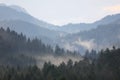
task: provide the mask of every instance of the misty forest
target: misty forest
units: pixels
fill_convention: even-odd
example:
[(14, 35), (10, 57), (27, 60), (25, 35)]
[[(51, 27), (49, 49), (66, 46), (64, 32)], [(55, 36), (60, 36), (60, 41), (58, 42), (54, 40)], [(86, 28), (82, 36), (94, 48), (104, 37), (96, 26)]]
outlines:
[(54, 25), (38, 19), (30, 15), (25, 9), (18, 6), (9, 6), (4, 4), (0, 4), (0, 80), (120, 80), (120, 14), (108, 15), (103, 18), (92, 23), (80, 23), (72, 24), (72, 23), (65, 25), (62, 26)]

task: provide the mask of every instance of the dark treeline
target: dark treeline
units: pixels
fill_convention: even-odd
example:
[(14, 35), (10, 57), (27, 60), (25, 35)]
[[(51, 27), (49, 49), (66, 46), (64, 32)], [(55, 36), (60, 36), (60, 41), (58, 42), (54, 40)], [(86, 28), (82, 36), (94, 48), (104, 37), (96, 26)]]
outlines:
[[(85, 56), (84, 60), (82, 60), (78, 62), (73, 63), (73, 61), (71, 60), (68, 61), (66, 65), (64, 62), (57, 66), (54, 65), (49, 62), (44, 64), (43, 68), (41, 69), (40, 69), (36, 66), (29, 67), (23, 68), (18, 67), (14, 68), (6, 66), (1, 66), (0, 69), (0, 80), (120, 80), (120, 48), (116, 49), (115, 50), (115, 46), (112, 50), (106, 49), (107, 50), (102, 50), (97, 54), (97, 58), (92, 59), (94, 58), (87, 57)], [(89, 56), (94, 54), (92, 53), (90, 53)]]
[(76, 52), (66, 51), (62, 48), (60, 48), (57, 44), (55, 48), (54, 48), (49, 45), (43, 43), (40, 39), (34, 38), (35, 39), (26, 38), (26, 36), (21, 33), (21, 34), (16, 33), (18, 32), (13, 31), (8, 28), (6, 30), (2, 28), (0, 28), (0, 66), (1, 64), (4, 65), (2, 64), (13, 65), (22, 65), (20, 66), (25, 65), (23, 66), (30, 65), (34, 65), (35, 63), (36, 62), (34, 58), (30, 56), (40, 55), (38, 56), (42, 55), (53, 54), (51, 55), (59, 56), (63, 55), (67, 53), (68, 54), (76, 54)]
[(18, 32), (12, 31), (8, 28), (6, 30), (2, 28), (0, 28), (0, 53), (24, 53), (29, 52), (29, 54), (31, 53), (38, 54), (36, 53), (41, 54), (45, 54), (49, 53), (50, 55), (50, 53), (54, 54), (52, 53), (59, 55), (67, 53), (70, 54), (74, 54), (78, 52), (73, 52), (65, 50), (62, 48), (60, 48), (57, 44), (54, 50), (50, 45), (49, 45), (42, 43), (42, 41), (40, 39), (36, 38), (32, 39), (28, 38), (26, 38), (26, 36), (21, 33), (21, 34), (16, 33)]
[(31, 52), (28, 54), (32, 53), (36, 54), (34, 53), (53, 53), (53, 51), (51, 47), (52, 46), (46, 45), (45, 44), (41, 42), (42, 41), (36, 38), (34, 39), (25, 38), (27, 37), (25, 36), (21, 33), (22, 34), (18, 34), (14, 31), (11, 31), (8, 27), (7, 30), (4, 30), (2, 27), (0, 30), (0, 45), (1, 43), (0, 49), (0, 53), (26, 53)]

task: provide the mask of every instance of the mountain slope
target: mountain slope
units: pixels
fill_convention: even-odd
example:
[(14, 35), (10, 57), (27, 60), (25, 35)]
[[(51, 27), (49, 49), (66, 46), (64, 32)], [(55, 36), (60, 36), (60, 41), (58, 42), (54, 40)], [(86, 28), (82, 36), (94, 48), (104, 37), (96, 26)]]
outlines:
[(111, 47), (114, 45), (118, 47), (120, 47), (120, 19), (118, 20), (117, 20), (108, 24), (100, 25), (96, 28), (88, 31), (85, 31), (74, 34), (69, 35), (63, 40), (65, 40), (64, 45), (67, 41), (67, 44), (69, 41), (69, 45), (73, 46), (73, 47), (78, 49), (79, 50), (83, 49), (82, 50), (84, 51), (86, 49), (90, 50), (93, 49), (99, 50), (104, 48)]
[(5, 20), (20, 20), (32, 23), (40, 26), (41, 27), (52, 29), (52, 28), (56, 28), (54, 25), (47, 23), (43, 21), (41, 21), (35, 18), (27, 13), (26, 13), (24, 9), (19, 7), (20, 6), (16, 6), (12, 5), (14, 6), (0, 5), (0, 21)]
[(70, 59), (77, 61), (81, 60), (80, 54), (79, 56), (77, 52), (73, 52), (67, 51), (63, 49), (58, 46), (57, 46), (54, 48), (47, 44), (47, 45), (43, 43), (40, 39), (36, 38), (32, 39), (28, 38), (22, 34), (18, 34), (18, 33), (12, 30), (12, 32), (8, 27), (6, 30), (2, 28), (0, 28), (0, 65), (9, 65), (18, 66), (18, 65), (22, 66), (26, 66), (31, 65), (36, 63), (36, 65), (40, 66), (41, 68), (45, 61), (46, 62), (51, 61), (57, 65), (58, 65), (62, 62), (65, 61), (65, 62), (69, 60)]
[(5, 28), (10, 27), (11, 30), (15, 30), (16, 32), (21, 33), (21, 32), (28, 37), (33, 38), (33, 37), (37, 37), (41, 39), (46, 43), (52, 43), (50, 44), (56, 43), (55, 40), (59, 38), (60, 38), (61, 34), (63, 37), (64, 33), (62, 32), (51, 30), (54, 28), (55, 30), (56, 26), (53, 25), (45, 22), (43, 21), (41, 21), (28, 14), (24, 9), (18, 6), (12, 5), (13, 6), (8, 6), (4, 4), (0, 4), (0, 27), (1, 27)]
[(43, 40), (41, 41), (44, 41), (46, 43), (51, 43), (51, 44), (55, 43), (55, 40), (60, 37), (59, 33), (55, 31), (54, 31), (44, 28), (41, 27), (31, 23), (19, 20), (12, 20), (8, 21), (0, 21), (0, 27), (2, 27), (6, 29), (8, 27), (12, 30), (14, 30), (19, 33), (22, 33), (28, 37), (33, 38), (37, 37), (41, 39)]
[(62, 31), (70, 33), (76, 33), (81, 31), (85, 31), (93, 29), (100, 25), (103, 25), (108, 24), (119, 19), (120, 19), (120, 14), (116, 14), (114, 15), (109, 15), (99, 20), (94, 22), (95, 23), (85, 23), (75, 24), (71, 24), (65, 25), (58, 29), (60, 31)]

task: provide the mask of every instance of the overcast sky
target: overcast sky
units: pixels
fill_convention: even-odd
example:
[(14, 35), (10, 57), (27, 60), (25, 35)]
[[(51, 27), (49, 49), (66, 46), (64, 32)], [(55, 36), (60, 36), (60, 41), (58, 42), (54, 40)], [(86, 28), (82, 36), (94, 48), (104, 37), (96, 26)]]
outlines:
[(101, 18), (109, 14), (115, 14), (120, 12), (120, 0), (0, 0), (1, 3), (5, 3), (9, 5), (18, 5), (26, 9), (28, 13), (29, 13), (33, 16), (41, 20), (43, 20), (50, 23), (58, 25), (61, 25), (69, 23), (79, 23), (86, 22), (88, 23), (93, 22), (100, 19)]

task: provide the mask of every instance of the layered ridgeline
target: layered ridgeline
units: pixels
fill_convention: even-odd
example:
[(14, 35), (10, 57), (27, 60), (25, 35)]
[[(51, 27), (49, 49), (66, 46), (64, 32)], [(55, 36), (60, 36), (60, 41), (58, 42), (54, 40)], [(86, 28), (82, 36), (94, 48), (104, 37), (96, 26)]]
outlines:
[(0, 20), (3, 20), (1, 21), (6, 20), (4, 21), (9, 20), (7, 21), (14, 20), (21, 20), (27, 22), (32, 23), (36, 25), (40, 25), (38, 26), (51, 29), (55, 28), (55, 26), (51, 24), (45, 22), (41, 20), (39, 20), (32, 16), (28, 13), (27, 12), (25, 9), (15, 5), (9, 6), (4, 4), (0, 4), (0, 12), (1, 10), (0, 16)]
[(66, 44), (70, 43), (69, 46), (72, 46), (70, 47), (78, 50), (85, 51), (86, 49), (90, 50), (93, 49), (98, 50), (109, 47), (110, 49), (114, 44), (116, 47), (120, 47), (120, 19), (117, 20), (108, 24), (102, 25), (100, 25), (96, 28), (88, 31), (84, 31), (74, 34), (69, 35), (64, 38), (65, 42), (64, 40), (64, 44)]
[(6, 29), (8, 27), (12, 30), (17, 31), (15, 32), (20, 33), (22, 32), (24, 34), (28, 37), (33, 38), (37, 37), (46, 43), (52, 44), (56, 44), (56, 40), (62, 36), (63, 36), (63, 32), (55, 31), (51, 29), (56, 28), (58, 27), (51, 24), (45, 22), (37, 19), (32, 16), (25, 11), (24, 9), (17, 6), (10, 6), (4, 5), (0, 5), (0, 27), (2, 27)]
[(117, 15), (110, 15), (106, 16), (103, 18), (99, 20), (92, 23), (82, 23), (74, 24), (70, 23), (66, 25), (64, 25), (57, 29), (60, 31), (63, 31), (69, 33), (77, 33), (82, 31), (86, 31), (96, 28), (100, 25), (103, 25), (111, 23), (119, 19), (120, 19), (120, 14), (115, 14)]
[(0, 65), (4, 65), (17, 66), (24, 66), (35, 65), (35, 64), (39, 66), (39, 67), (43, 67), (42, 66), (44, 62), (48, 62), (50, 61), (55, 64), (58, 65), (63, 61), (65, 61), (65, 62), (69, 60), (69, 59), (73, 59), (71, 60), (76, 61), (82, 59), (79, 54), (80, 53), (74, 52), (76, 51), (72, 52), (67, 50), (65, 50), (61, 48), (57, 45), (56, 46), (55, 48), (54, 48), (49, 45), (45, 45), (41, 40), (36, 38), (32, 39), (28, 38), (21, 33), (22, 34), (15, 33), (17, 32), (10, 30), (8, 27), (6, 30), (2, 28), (0, 28)]
[[(21, 32), (27, 36), (25, 37), (28, 37), (32, 39), (36, 37), (42, 40), (45, 44), (49, 44), (53, 46), (54, 46), (57, 44), (61, 47), (65, 49), (73, 51), (75, 50), (79, 51), (84, 54), (84, 53), (87, 49), (90, 50), (94, 48), (95, 49), (99, 50), (103, 48), (108, 47), (115, 45), (115, 46), (119, 46), (119, 26), (120, 14), (113, 15), (109, 15), (99, 20), (92, 23), (86, 24), (88, 23), (70, 24), (62, 26), (56, 26), (45, 22), (37, 19), (32, 16), (24, 9), (20, 7), (16, 6), (14, 6), (0, 5), (0, 27), (2, 27), (5, 29), (8, 27), (12, 30), (16, 31), (17, 33), (21, 33)], [(115, 31), (116, 29), (116, 33)], [(112, 40), (113, 39), (115, 40)]]

